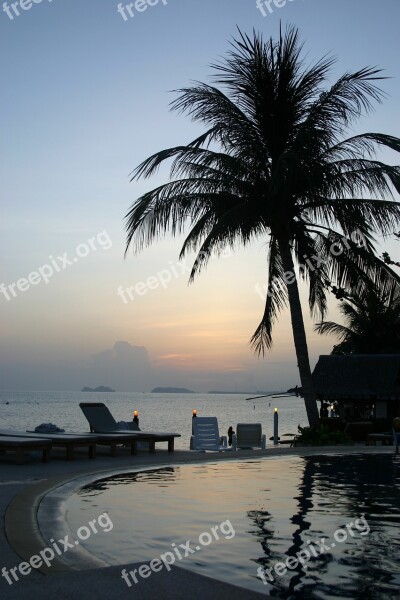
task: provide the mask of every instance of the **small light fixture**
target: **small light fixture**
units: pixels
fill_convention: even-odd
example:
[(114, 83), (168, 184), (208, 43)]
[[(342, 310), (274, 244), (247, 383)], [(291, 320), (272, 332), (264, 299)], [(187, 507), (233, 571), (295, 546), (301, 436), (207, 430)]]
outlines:
[(193, 409), (192, 414), (192, 418), (197, 417), (197, 410), (195, 409)]
[(274, 412), (277, 413), (278, 413), (278, 409), (279, 408), (275, 407)]
[(134, 410), (134, 414), (133, 412), (134, 418), (138, 418), (139, 415), (138, 410)]

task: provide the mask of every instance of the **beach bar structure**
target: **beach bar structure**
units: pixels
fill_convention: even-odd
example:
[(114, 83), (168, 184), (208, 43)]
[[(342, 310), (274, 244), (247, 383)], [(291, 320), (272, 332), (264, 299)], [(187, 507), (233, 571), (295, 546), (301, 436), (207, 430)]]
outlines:
[(368, 355), (326, 355), (320, 356), (313, 373), (313, 378), (317, 399), (335, 405), (336, 412), (343, 422), (370, 422), (373, 426), (373, 431), (382, 431), (391, 430), (392, 423), (394, 418), (400, 416), (400, 354), (372, 354)]

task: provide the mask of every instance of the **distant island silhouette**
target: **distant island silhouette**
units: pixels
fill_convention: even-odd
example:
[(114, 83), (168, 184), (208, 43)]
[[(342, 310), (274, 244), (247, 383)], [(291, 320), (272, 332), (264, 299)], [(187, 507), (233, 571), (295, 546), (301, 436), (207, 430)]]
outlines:
[(196, 393), (191, 390), (185, 388), (173, 387), (157, 387), (153, 389), (152, 388), (151, 393)]
[(81, 391), (84, 392), (115, 392), (115, 390), (109, 387), (105, 386), (99, 386), (95, 388), (91, 388), (86, 386), (84, 387), (83, 387)]

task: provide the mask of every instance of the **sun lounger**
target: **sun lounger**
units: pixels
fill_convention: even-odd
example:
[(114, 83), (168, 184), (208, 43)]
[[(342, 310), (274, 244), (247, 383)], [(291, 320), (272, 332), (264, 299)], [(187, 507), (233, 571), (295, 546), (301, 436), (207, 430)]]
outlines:
[[(99, 446), (109, 446), (111, 456), (117, 456), (117, 446), (130, 446), (131, 455), (137, 455), (138, 442), (143, 440), (137, 438), (136, 432), (127, 432), (121, 431), (117, 433), (68, 433), (66, 432), (60, 435), (84, 438)], [(155, 453), (155, 441), (149, 448), (151, 453)], [(58, 433), (53, 435), (59, 435)]]
[[(135, 432), (128, 432), (121, 430), (115, 433), (75, 433), (67, 432), (60, 434), (51, 434), (55, 436), (64, 436), (76, 438), (77, 437), (84, 440), (88, 440), (90, 444), (110, 447), (110, 452), (111, 456), (117, 456), (117, 446), (130, 446), (131, 455), (137, 455), (137, 445), (139, 440)], [(155, 453), (155, 442), (149, 446), (150, 453)]]
[[(138, 443), (143, 439), (139, 439), (135, 432), (120, 430), (115, 433), (78, 433), (80, 434), (66, 433), (61, 435), (70, 436), (78, 435), (90, 440), (95, 440), (95, 445), (105, 446), (109, 446), (110, 450), (111, 456), (117, 456), (117, 446), (129, 446), (131, 451), (131, 455), (137, 455)], [(155, 440), (154, 443), (149, 443), (149, 449), (150, 453), (155, 453)], [(144, 439), (148, 440), (148, 436)]]
[(149, 453), (155, 453), (155, 442), (168, 442), (168, 452), (174, 452), (174, 439), (181, 436), (177, 433), (155, 432), (145, 432), (136, 430), (136, 424), (132, 422), (132, 429), (124, 430), (119, 429), (118, 425), (108, 408), (102, 403), (80, 403), (80, 407), (89, 423), (91, 432), (93, 432), (99, 437), (100, 434), (112, 434), (120, 436), (125, 435), (130, 436), (132, 447), (132, 453), (135, 454), (137, 450), (137, 442), (148, 442), (149, 446)]
[[(99, 433), (104, 432), (108, 433), (116, 431), (120, 431), (118, 424), (115, 420), (107, 406), (105, 404), (96, 402), (97, 403), (80, 403), (79, 405), (89, 423), (91, 432)], [(138, 431), (136, 424), (132, 422), (128, 424), (128, 431)]]
[(227, 437), (225, 436), (220, 437), (218, 426), (218, 422), (216, 417), (194, 417), (192, 420), (192, 424), (193, 434), (190, 443), (190, 449), (201, 451), (223, 451), (228, 450), (227, 441)]
[(43, 462), (49, 462), (50, 458), (50, 452), (52, 445), (51, 440), (39, 437), (34, 439), (7, 435), (0, 436), (0, 452), (16, 452), (16, 464), (23, 464), (24, 460), (24, 453), (27, 451), (35, 451), (42, 450), (42, 458)]
[(257, 448), (266, 449), (266, 435), (262, 433), (262, 428), (261, 423), (237, 423), (236, 433), (233, 437), (232, 442), (232, 446), (234, 450), (241, 449), (248, 449)]
[(74, 456), (74, 451), (76, 447), (87, 447), (89, 458), (95, 458), (96, 454), (96, 437), (89, 437), (76, 434), (54, 433), (38, 433), (26, 431), (27, 432), (8, 430), (0, 430), (0, 441), (3, 436), (12, 436), (27, 439), (46, 439), (51, 441), (53, 447), (66, 448), (66, 460), (73, 460)]
[(87, 436), (96, 436), (98, 445), (106, 445), (110, 446), (111, 456), (116, 456), (117, 451), (117, 447), (123, 445), (130, 446), (132, 455), (137, 455), (138, 443), (147, 442), (150, 453), (155, 453), (155, 446), (156, 442), (168, 441), (168, 452), (174, 452), (174, 437), (180, 436), (180, 434), (170, 434), (138, 432), (138, 433), (121, 430), (122, 431), (111, 433), (88, 433)]

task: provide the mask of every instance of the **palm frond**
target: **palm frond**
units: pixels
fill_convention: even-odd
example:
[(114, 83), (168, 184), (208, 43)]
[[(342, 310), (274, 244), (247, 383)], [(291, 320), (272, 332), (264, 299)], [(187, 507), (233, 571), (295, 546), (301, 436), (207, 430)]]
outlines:
[(351, 333), (350, 329), (340, 324), (333, 322), (329, 321), (326, 321), (315, 324), (314, 329), (317, 332), (322, 335), (329, 335), (331, 334), (336, 336), (340, 341), (344, 341)]

